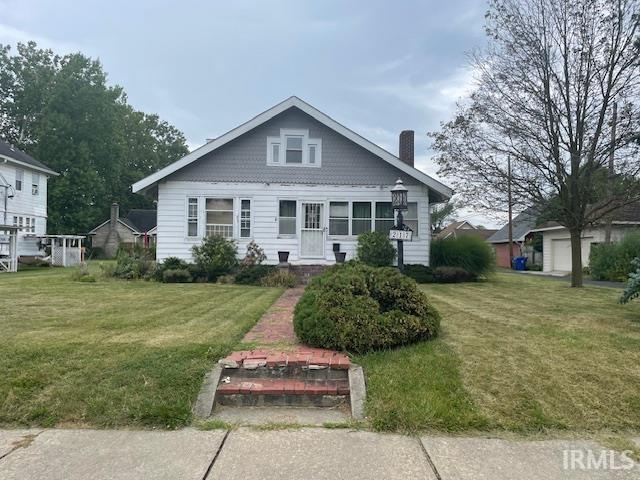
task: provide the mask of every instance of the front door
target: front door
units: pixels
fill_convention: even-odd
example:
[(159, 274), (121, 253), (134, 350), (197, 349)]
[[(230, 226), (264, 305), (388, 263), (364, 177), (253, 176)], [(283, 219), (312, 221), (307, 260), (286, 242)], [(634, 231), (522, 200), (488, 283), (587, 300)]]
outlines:
[(324, 257), (325, 236), (323, 203), (308, 203), (302, 202), (302, 209), (301, 242), (301, 247), (300, 256), (306, 258), (320, 258)]

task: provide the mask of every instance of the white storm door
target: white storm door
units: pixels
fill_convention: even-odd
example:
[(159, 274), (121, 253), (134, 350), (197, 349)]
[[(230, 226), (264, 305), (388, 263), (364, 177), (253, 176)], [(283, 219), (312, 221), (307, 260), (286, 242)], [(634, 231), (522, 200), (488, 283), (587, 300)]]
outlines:
[(325, 238), (324, 213), (324, 203), (310, 203), (302, 202), (302, 209), (301, 240), (301, 245), (300, 256), (306, 258), (320, 258), (324, 257)]

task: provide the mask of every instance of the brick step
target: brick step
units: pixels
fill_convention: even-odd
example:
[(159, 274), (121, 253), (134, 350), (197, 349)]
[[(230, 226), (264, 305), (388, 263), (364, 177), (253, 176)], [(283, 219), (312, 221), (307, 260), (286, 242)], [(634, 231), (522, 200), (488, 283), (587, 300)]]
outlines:
[(223, 378), (218, 386), (217, 395), (243, 394), (264, 395), (349, 395), (349, 384), (348, 379), (332, 380), (311, 380), (303, 381), (295, 379), (264, 379), (235, 377), (227, 378), (226, 383)]
[(311, 380), (341, 380), (348, 379), (348, 370), (342, 369), (334, 369), (327, 367), (322, 367), (310, 368), (307, 366), (290, 366), (273, 367), (263, 366), (256, 368), (246, 369), (241, 367), (237, 368), (224, 368), (223, 375), (232, 378), (246, 378), (253, 379), (257, 378), (270, 379), (282, 379)]
[(333, 408), (342, 405), (349, 405), (349, 380), (309, 380), (303, 381), (295, 379), (263, 379), (257, 378), (223, 377), (217, 388), (216, 397), (216, 403), (227, 406), (243, 407), (248, 406), (309, 406)]
[(261, 349), (248, 351), (242, 351), (234, 352), (227, 357), (219, 360), (219, 364), (228, 369), (241, 368), (247, 370), (257, 369), (261, 367), (305, 367), (311, 370), (326, 368), (337, 370), (349, 370), (350, 362), (348, 355), (323, 349), (311, 348), (300, 348), (292, 351), (278, 351)]

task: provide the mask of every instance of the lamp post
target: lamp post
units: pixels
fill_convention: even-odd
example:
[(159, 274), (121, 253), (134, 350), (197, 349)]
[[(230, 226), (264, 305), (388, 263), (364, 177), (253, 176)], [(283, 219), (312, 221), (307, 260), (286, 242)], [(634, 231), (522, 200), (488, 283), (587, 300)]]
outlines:
[[(402, 180), (398, 179), (395, 185), (391, 190), (392, 204), (393, 210), (397, 212), (396, 219), (396, 224), (395, 228), (398, 230), (404, 230), (402, 211), (407, 210), (408, 206), (407, 189), (403, 184)], [(403, 239), (397, 239), (398, 263), (398, 267), (401, 272), (404, 272), (403, 255)]]

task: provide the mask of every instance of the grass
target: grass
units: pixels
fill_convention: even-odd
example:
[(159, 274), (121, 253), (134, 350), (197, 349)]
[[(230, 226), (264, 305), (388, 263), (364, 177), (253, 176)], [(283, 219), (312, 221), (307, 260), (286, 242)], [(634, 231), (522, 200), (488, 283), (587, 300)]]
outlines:
[(191, 407), (197, 395), (205, 372), (215, 360), (227, 354), (280, 294), (281, 289), (225, 285), (199, 284), (159, 284), (154, 282), (103, 280), (93, 283), (72, 282), (70, 269), (52, 269), (0, 275), (0, 373), (0, 426), (34, 425), (45, 426), (88, 425), (100, 427), (137, 426), (175, 428), (191, 422)]
[(439, 339), (403, 348), (366, 355), (355, 359), (364, 367), (368, 381), (368, 413), (375, 428), (382, 430), (468, 432), (474, 430), (499, 430), (520, 433), (559, 431), (568, 432), (639, 431), (640, 425), (640, 302), (623, 306), (616, 303), (620, 290), (592, 287), (572, 290), (567, 283), (539, 278), (500, 274), (496, 274), (489, 282), (443, 285), (426, 285), (422, 288), (442, 314), (442, 333)]

